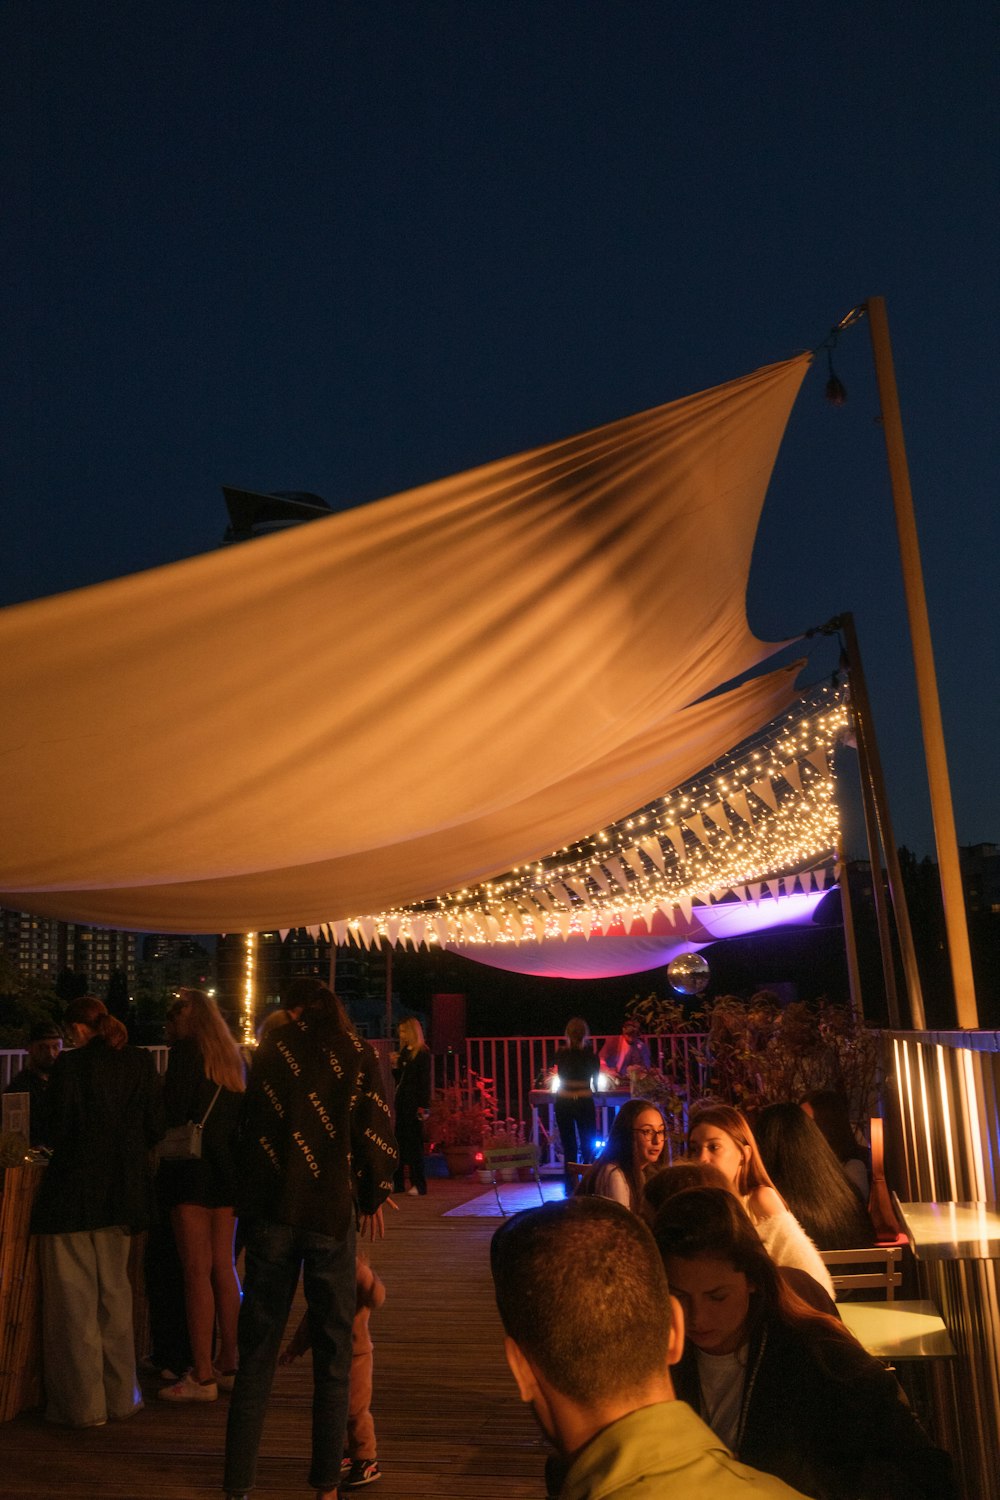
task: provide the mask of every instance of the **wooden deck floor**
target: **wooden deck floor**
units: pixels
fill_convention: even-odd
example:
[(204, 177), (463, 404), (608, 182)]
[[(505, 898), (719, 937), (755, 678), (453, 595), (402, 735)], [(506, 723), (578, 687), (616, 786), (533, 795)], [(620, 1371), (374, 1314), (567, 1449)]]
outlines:
[[(504, 1360), (488, 1265), (488, 1244), (498, 1219), (442, 1216), (449, 1209), (486, 1191), (480, 1184), (435, 1179), (426, 1198), (401, 1197), (384, 1240), (372, 1249), (372, 1262), (387, 1285), (387, 1302), (371, 1321), (376, 1351), (374, 1411), (383, 1479), (365, 1492), (381, 1500), (415, 1500), (431, 1496), (470, 1500), (541, 1500), (546, 1447), (527, 1408), (521, 1405)], [(6, 1500), (59, 1496), (66, 1500), (219, 1500), (227, 1397), (211, 1405), (179, 1409), (156, 1400), (153, 1382), (145, 1409), (129, 1420), (92, 1431), (74, 1432), (47, 1425), (39, 1413), (27, 1413), (0, 1427), (0, 1492)], [(256, 1495), (261, 1500), (302, 1500), (313, 1493), (307, 1486), (311, 1378), (307, 1359), (277, 1372), (261, 1450)]]

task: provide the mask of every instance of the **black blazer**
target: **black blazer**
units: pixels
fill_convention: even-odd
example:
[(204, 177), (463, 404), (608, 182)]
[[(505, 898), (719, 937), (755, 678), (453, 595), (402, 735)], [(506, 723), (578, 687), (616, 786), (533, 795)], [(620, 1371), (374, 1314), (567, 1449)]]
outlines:
[(96, 1036), (88, 1045), (63, 1052), (53, 1066), (46, 1104), (47, 1137), (53, 1152), (39, 1188), (31, 1223), (33, 1233), (65, 1233), (119, 1226), (135, 1231), (146, 1228), (154, 1217), (150, 1150), (164, 1135), (162, 1092), (151, 1053), (129, 1046), (117, 1051)]

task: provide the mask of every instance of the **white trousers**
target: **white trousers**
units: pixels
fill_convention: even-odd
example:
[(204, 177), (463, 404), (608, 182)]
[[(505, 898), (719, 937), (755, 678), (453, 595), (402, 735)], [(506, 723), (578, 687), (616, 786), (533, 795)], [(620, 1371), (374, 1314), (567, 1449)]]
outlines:
[(43, 1364), (47, 1420), (73, 1426), (82, 1426), (131, 1415), (142, 1398), (136, 1379), (132, 1291), (127, 1272), (131, 1237), (120, 1227), (38, 1236), (43, 1296)]

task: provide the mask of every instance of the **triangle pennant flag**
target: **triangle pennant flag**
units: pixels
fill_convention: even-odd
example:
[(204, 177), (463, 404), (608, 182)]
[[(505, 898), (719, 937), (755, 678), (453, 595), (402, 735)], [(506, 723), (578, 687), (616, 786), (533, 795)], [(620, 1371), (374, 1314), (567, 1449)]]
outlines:
[(360, 932), (366, 948), (370, 948), (375, 935), (375, 922), (373, 918), (368, 917), (361, 919), (359, 924)]
[(746, 793), (741, 790), (728, 792), (725, 800), (729, 805), (746, 824), (753, 827), (753, 819)]
[(773, 811), (777, 812), (777, 800), (772, 783), (768, 776), (753, 784), (751, 791)]
[(668, 897), (663, 897), (658, 900), (657, 907), (671, 925), (675, 925), (676, 921), (676, 909), (674, 904)]
[(799, 765), (795, 760), (782, 765), (781, 772), (785, 779), (793, 788), (797, 793), (801, 794), (802, 790), (801, 773)]
[(731, 835), (732, 832), (726, 812), (722, 802), (720, 802), (706, 809), (705, 816), (709, 819), (726, 834)]
[(416, 949), (424, 942), (427, 926), (426, 918), (415, 916), (411, 918), (410, 927), (411, 938)]
[(752, 882), (747, 887), (750, 900), (755, 903), (760, 902), (762, 887), (762, 882)]
[(339, 946), (346, 943), (348, 935), (348, 925), (346, 921), (336, 921), (332, 924), (333, 938), (334, 942)]
[(825, 747), (820, 746), (808, 752), (805, 758), (816, 770), (819, 774), (825, 777), (829, 774), (829, 766), (828, 753)]
[(568, 939), (570, 932), (573, 919), (572, 913), (568, 912), (559, 913), (557, 918), (559, 929), (564, 940)]
[(401, 926), (401, 918), (397, 916), (393, 916), (387, 919), (386, 928), (388, 942), (390, 946), (395, 946), (398, 938)]
[(488, 914), (486, 917), (486, 924), (489, 937), (493, 942), (497, 942), (500, 938), (502, 929), (497, 919), (492, 915)]
[(291, 930), (290, 928), (286, 928), (282, 929), (278, 929), (280, 938), (282, 943), (287, 939), (288, 935)]
[(441, 947), (444, 948), (452, 939), (449, 924), (443, 916), (436, 916), (431, 919), (433, 928), (437, 934)]
[(623, 857), (638, 878), (644, 878), (645, 871), (638, 848), (634, 847), (623, 850)]
[(677, 903), (688, 925), (691, 921), (693, 908), (693, 898), (687, 895), (682, 895), (677, 898)]
[(587, 871), (590, 877), (605, 895), (611, 895), (611, 884), (609, 879), (602, 867), (598, 865), (594, 865)]
[(664, 852), (659, 840), (651, 836), (647, 836), (641, 840), (641, 848), (661, 873), (665, 873), (665, 861)]
[(686, 859), (686, 851), (681, 826), (671, 826), (666, 832), (672, 843), (677, 853), (678, 860), (683, 863)]
[(700, 813), (694, 813), (685, 818), (685, 826), (691, 830), (706, 847), (710, 847), (711, 841), (709, 833), (705, 826), (703, 819)]
[(577, 878), (566, 877), (565, 884), (582, 902), (586, 903), (590, 900), (585, 880)]
[(615, 856), (611, 856), (603, 861), (604, 867), (613, 878), (624, 891), (629, 891), (629, 879), (621, 860)]

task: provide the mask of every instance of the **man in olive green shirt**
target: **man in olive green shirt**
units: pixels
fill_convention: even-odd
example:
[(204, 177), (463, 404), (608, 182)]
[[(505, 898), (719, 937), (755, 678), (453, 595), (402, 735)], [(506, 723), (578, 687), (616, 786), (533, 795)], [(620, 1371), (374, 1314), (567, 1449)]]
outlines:
[(559, 1500), (655, 1500), (801, 1500), (800, 1494), (781, 1481), (740, 1464), (687, 1404), (676, 1400), (669, 1370), (683, 1349), (683, 1314), (669, 1292), (661, 1260), (648, 1228), (622, 1205), (593, 1196), (550, 1203), (514, 1216), (496, 1231), (490, 1251), (497, 1303), (505, 1332), (505, 1353), (521, 1395), (562, 1457)]

